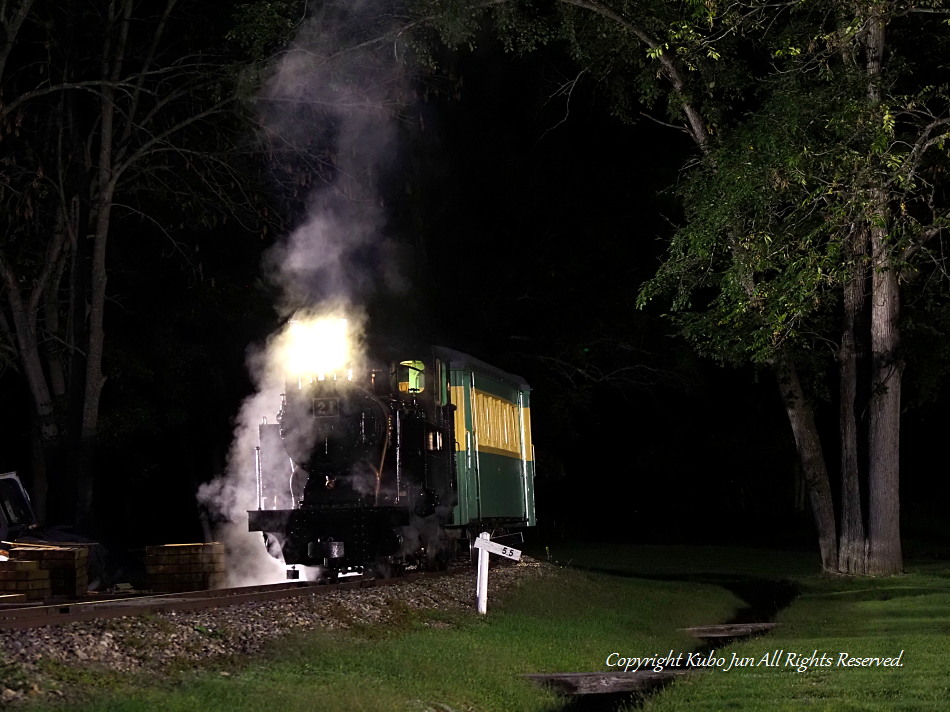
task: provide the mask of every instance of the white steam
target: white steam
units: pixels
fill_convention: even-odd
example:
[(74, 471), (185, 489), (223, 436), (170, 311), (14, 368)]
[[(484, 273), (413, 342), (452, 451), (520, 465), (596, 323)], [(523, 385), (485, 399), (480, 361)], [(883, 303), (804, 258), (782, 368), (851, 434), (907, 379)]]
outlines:
[(228, 586), (250, 585), (281, 582), (285, 577), (283, 563), (267, 554), (261, 532), (248, 532), (246, 511), (257, 508), (256, 493), (256, 473), (254, 455), (259, 440), (258, 427), (264, 417), (269, 422), (274, 422), (285, 386), (279, 375), (262, 370), (257, 372), (257, 392), (245, 400), (237, 417), (225, 475), (199, 487), (198, 500), (214, 515), (216, 539), (225, 543), (228, 563)]
[[(376, 1), (344, 0), (327, 3), (302, 27), (292, 48), (279, 60), (260, 96), (260, 116), (273, 156), (306, 156), (305, 165), (322, 164), (322, 184), (308, 197), (306, 217), (263, 258), (266, 275), (281, 288), (278, 314), (348, 320), (350, 334), (358, 334), (366, 321), (360, 305), (379, 284), (391, 287), (398, 278), (392, 245), (384, 236), (386, 217), (377, 186), (381, 172), (395, 159), (395, 109), (405, 102), (405, 68), (397, 61), (391, 42), (374, 41), (390, 33), (390, 15)], [(200, 488), (198, 496), (218, 524), (214, 535), (227, 544), (230, 586), (283, 581), (285, 566), (266, 552), (261, 532), (247, 532), (247, 511), (258, 507), (254, 454), (262, 418), (274, 424), (288, 375), (285, 348), (290, 332), (285, 331), (272, 337), (264, 347), (254, 351), (248, 361), (257, 392), (245, 400), (238, 414), (225, 475)], [(325, 352), (327, 333), (309, 332), (311, 351)], [(350, 352), (345, 359), (356, 365), (364, 360)], [(319, 377), (319, 369), (305, 368)]]
[(328, 301), (345, 301), (358, 305), (379, 283), (395, 280), (392, 245), (381, 236), (387, 219), (378, 189), (379, 174), (393, 162), (396, 142), (396, 111), (405, 100), (405, 68), (396, 60), (391, 42), (381, 40), (392, 32), (381, 2), (329, 2), (301, 31), (294, 47), (282, 58), (262, 96), (263, 120), (268, 139), (277, 153), (293, 152), (324, 163), (326, 184), (311, 194), (308, 217), (265, 258), (270, 276), (284, 288), (284, 315)]

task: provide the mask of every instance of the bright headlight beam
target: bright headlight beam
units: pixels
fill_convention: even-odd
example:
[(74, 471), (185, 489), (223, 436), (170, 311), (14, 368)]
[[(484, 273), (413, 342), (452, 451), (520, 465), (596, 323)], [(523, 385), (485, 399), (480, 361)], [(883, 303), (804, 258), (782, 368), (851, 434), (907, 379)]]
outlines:
[(344, 378), (351, 365), (352, 355), (351, 337), (347, 319), (328, 317), (315, 318), (304, 317), (291, 320), (282, 335), (279, 356), (280, 365), (288, 376), (299, 377), (323, 378), (326, 374), (337, 374)]

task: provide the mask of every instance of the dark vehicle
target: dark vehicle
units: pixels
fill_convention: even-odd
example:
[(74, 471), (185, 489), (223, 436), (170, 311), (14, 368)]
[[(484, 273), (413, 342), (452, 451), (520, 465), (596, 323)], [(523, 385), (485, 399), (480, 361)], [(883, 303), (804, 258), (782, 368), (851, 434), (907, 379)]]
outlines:
[(0, 473), (0, 541), (9, 542), (37, 527), (37, 522), (33, 512), (29, 496), (15, 472)]
[(404, 567), (440, 568), (466, 546), (478, 531), (534, 525), (534, 469), (530, 427), (529, 388), (523, 380), (465, 354), (439, 347), (364, 373), (326, 374), (288, 384), (275, 423), (261, 423), (257, 463), (258, 510), (249, 511), (249, 530), (263, 532), (269, 551), (288, 565), (321, 566), (332, 574), (369, 569), (393, 573)]

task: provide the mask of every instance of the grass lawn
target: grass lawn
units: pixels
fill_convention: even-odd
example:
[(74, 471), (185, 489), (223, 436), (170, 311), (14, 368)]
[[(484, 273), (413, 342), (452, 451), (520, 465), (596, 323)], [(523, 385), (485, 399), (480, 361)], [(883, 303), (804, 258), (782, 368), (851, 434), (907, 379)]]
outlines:
[[(751, 666), (699, 672), (646, 699), (643, 708), (652, 712), (678, 710), (950, 710), (950, 564), (909, 565), (911, 573), (890, 579), (847, 579), (818, 575), (816, 556), (729, 548), (585, 547), (550, 551), (553, 560), (585, 568), (562, 568), (491, 602), (487, 618), (474, 613), (406, 612), (393, 628), (360, 627), (340, 632), (320, 632), (283, 639), (265, 656), (249, 660), (210, 660), (200, 669), (151, 676), (103, 675), (78, 681), (87, 701), (58, 708), (71, 710), (268, 711), (325, 710), (558, 711), (566, 701), (521, 679), (523, 673), (609, 670), (604, 662), (609, 652), (640, 656), (693, 650), (698, 645), (676, 629), (726, 620), (744, 604), (721, 584), (738, 579), (791, 579), (801, 593), (778, 617), (780, 626), (769, 635), (716, 650), (716, 657), (753, 658)], [(841, 652), (860, 658), (897, 656), (903, 650), (902, 667), (839, 667)], [(787, 664), (789, 653), (809, 656), (816, 650), (832, 661), (828, 667), (811, 666), (803, 672)], [(778, 660), (776, 668), (757, 663), (767, 655)]]
[[(655, 576), (725, 582), (734, 576), (756, 579), (784, 578), (794, 582), (800, 592), (790, 606), (777, 614), (778, 627), (768, 635), (716, 649), (715, 658), (724, 658), (724, 665), (678, 681), (646, 700), (640, 709), (650, 712), (810, 710), (835, 711), (950, 710), (950, 561), (908, 561), (906, 575), (888, 578), (850, 578), (819, 575), (817, 554), (776, 552), (754, 549), (703, 547), (631, 547), (611, 555), (612, 547), (587, 546), (557, 547), (550, 555), (577, 565), (627, 576)], [(849, 667), (841, 654), (856, 658), (893, 658), (903, 651), (900, 667)], [(816, 650), (827, 665), (808, 665), (800, 672), (792, 656), (811, 657)], [(751, 658), (750, 666), (728, 668), (734, 654), (738, 659)]]
[[(796, 578), (801, 593), (790, 607), (778, 614), (779, 627), (768, 635), (715, 651), (715, 656), (725, 658), (727, 668), (734, 656), (751, 659), (750, 667), (712, 670), (671, 686), (642, 706), (650, 712), (725, 710), (921, 711), (950, 709), (950, 564), (910, 564), (906, 575), (885, 579), (854, 579), (816, 575)], [(850, 666), (851, 658), (894, 658), (900, 655), (900, 666)], [(808, 664), (796, 667), (796, 655), (807, 660), (816, 650), (824, 665)], [(779, 663), (777, 667), (766, 667), (766, 657)]]

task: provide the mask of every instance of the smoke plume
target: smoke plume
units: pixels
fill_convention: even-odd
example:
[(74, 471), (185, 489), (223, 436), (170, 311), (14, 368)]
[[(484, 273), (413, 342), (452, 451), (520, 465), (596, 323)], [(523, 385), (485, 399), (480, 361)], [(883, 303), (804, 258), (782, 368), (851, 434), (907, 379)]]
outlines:
[[(391, 14), (381, 10), (379, 2), (355, 0), (327, 3), (303, 24), (292, 47), (277, 62), (259, 97), (259, 116), (273, 158), (292, 164), (295, 157), (307, 159), (298, 165), (319, 166), (319, 179), (303, 178), (298, 183), (318, 186), (306, 199), (306, 216), (263, 257), (265, 274), (279, 289), (278, 314), (284, 319), (303, 313), (308, 317), (346, 318), (357, 333), (366, 321), (361, 306), (379, 283), (390, 285), (397, 279), (392, 248), (384, 236), (386, 214), (377, 187), (380, 172), (392, 162), (395, 153), (396, 111), (406, 96), (405, 71), (391, 42), (377, 41), (391, 33)], [(264, 418), (273, 423), (286, 385), (279, 345), (286, 340), (283, 331), (250, 352), (248, 363), (257, 392), (245, 400), (236, 418), (233, 441), (225, 475), (202, 487), (198, 496), (220, 524), (215, 534), (228, 546), (230, 586), (283, 580), (285, 567), (266, 553), (260, 532), (247, 532), (247, 510), (258, 508), (254, 454), (258, 441), (258, 427)]]

